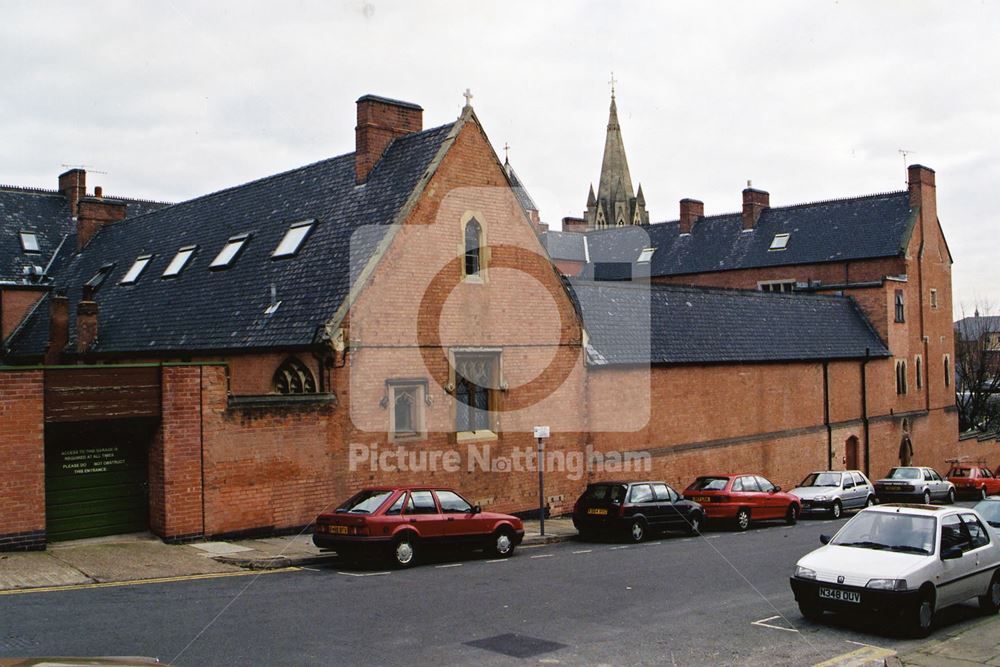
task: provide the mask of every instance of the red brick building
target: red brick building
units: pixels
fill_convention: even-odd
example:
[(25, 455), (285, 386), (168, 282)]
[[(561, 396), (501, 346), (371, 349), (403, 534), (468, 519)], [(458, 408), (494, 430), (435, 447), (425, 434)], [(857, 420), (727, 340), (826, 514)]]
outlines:
[[(476, 502), (504, 511), (528, 511), (537, 504), (532, 425), (551, 425), (547, 501), (554, 513), (566, 510), (589, 478), (656, 474), (684, 486), (694, 474), (727, 468), (754, 469), (787, 486), (811, 470), (852, 464), (878, 472), (898, 461), (901, 440), (908, 437), (916, 460), (937, 465), (958, 446), (943, 365), (953, 346), (949, 327), (937, 328), (950, 309), (950, 262), (934, 209), (933, 172), (915, 167), (910, 192), (889, 197), (909, 221), (892, 256), (854, 257), (855, 233), (830, 240), (848, 260), (795, 255), (809, 234), (803, 222), (782, 251), (787, 263), (755, 263), (744, 247), (731, 255), (744, 263), (686, 272), (671, 244), (704, 242), (707, 249), (736, 226), (735, 243), (768, 243), (790, 223), (767, 206), (767, 193), (749, 192), (748, 218), (690, 216), (690, 229), (682, 233), (675, 222), (563, 235), (572, 257), (543, 248), (537, 211), (508, 164), (499, 162), (471, 106), (454, 122), (425, 131), (419, 106), (367, 95), (358, 100), (355, 152), (169, 206), (143, 205), (69, 190), (51, 194), (63, 213), (4, 219), (6, 231), (35, 230), (45, 249), (6, 248), (0, 265), (14, 267), (4, 293), (0, 395), (0, 456), (10, 472), (0, 481), (0, 548), (39, 548), (49, 540), (148, 529), (168, 541), (296, 530), (359, 487), (378, 482), (427, 481), (455, 486)], [(809, 294), (766, 294), (755, 288), (771, 277), (808, 286)], [(16, 273), (32, 251), (49, 259), (36, 277)], [(648, 470), (620, 466), (621, 454), (648, 450)], [(622, 190), (632, 222), (645, 223), (644, 203)], [(905, 392), (896, 394), (897, 361), (906, 361)], [(893, 320), (896, 291), (904, 293), (904, 322)], [(887, 213), (879, 208), (863, 223), (875, 227)]]

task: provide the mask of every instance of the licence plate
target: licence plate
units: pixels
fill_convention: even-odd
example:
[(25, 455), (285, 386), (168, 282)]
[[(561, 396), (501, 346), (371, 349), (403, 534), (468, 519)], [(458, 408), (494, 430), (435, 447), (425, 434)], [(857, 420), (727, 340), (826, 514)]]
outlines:
[(695, 496), (691, 499), (695, 502), (702, 503), (707, 503), (711, 502), (711, 497), (705, 496)]
[(587, 510), (587, 514), (592, 515), (599, 515), (603, 516), (608, 514), (608, 510), (601, 508), (591, 508)]
[(883, 490), (892, 491), (901, 491), (903, 490), (903, 486), (899, 485), (886, 485)]
[(334, 534), (348, 534), (348, 526), (331, 525), (326, 527), (326, 532)]
[(819, 598), (852, 603), (860, 603), (860, 592), (848, 591), (838, 589), (824, 588), (822, 587), (818, 589)]

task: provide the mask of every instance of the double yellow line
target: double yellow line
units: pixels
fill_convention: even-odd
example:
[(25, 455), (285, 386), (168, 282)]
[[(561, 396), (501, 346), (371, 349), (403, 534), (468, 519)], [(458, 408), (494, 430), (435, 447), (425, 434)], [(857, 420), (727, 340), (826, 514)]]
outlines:
[(85, 584), (77, 584), (42, 587), (10, 589), (0, 591), (0, 596), (92, 589), (143, 585), (176, 582), (230, 577), (253, 576), (300, 571), (300, 567), (288, 567), (270, 570), (244, 571), (163, 577), (119, 582), (100, 582)]

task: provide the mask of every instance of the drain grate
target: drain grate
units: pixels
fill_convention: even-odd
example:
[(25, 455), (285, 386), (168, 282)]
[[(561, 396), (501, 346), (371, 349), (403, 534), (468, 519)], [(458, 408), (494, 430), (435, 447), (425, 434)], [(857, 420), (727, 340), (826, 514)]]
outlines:
[(526, 636), (513, 633), (508, 633), (464, 643), (466, 645), (516, 658), (528, 658), (565, 648), (567, 645), (556, 642)]
[(0, 637), (0, 652), (18, 652), (26, 650), (31, 650), (38, 646), (38, 642), (21, 636), (7, 636), (5, 637)]

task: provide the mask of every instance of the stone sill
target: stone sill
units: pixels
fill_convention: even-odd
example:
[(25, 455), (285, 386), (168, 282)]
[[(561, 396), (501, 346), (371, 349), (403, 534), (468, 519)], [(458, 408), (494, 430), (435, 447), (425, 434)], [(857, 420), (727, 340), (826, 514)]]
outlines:
[(288, 408), (321, 406), (328, 405), (332, 407), (337, 405), (336, 395), (331, 393), (322, 393), (318, 394), (289, 394), (233, 396), (228, 397), (228, 408), (232, 409), (249, 408)]

